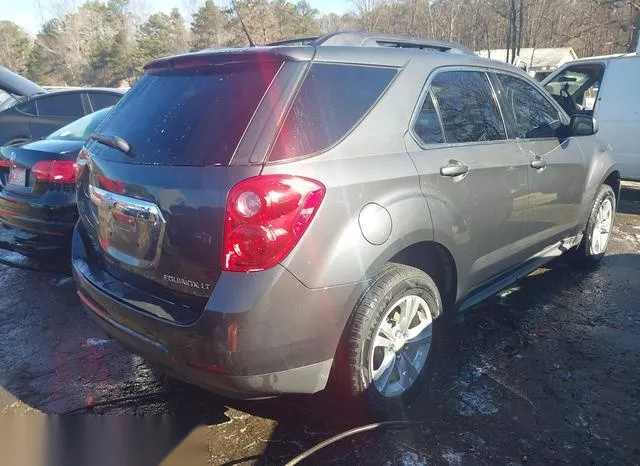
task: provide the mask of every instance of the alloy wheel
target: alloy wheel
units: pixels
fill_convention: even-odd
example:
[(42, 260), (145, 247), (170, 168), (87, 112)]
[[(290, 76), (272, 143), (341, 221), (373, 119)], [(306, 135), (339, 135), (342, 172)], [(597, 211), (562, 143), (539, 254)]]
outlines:
[(414, 295), (409, 295), (403, 297), (390, 306), (381, 321), (376, 330), (369, 356), (369, 370), (376, 388), (384, 397), (394, 397), (402, 395), (415, 383), (426, 362), (431, 347), (433, 319), (427, 302), (421, 297)]
[(613, 222), (613, 205), (610, 199), (605, 198), (599, 207), (593, 227), (590, 251), (592, 255), (598, 255), (604, 253), (606, 250)]

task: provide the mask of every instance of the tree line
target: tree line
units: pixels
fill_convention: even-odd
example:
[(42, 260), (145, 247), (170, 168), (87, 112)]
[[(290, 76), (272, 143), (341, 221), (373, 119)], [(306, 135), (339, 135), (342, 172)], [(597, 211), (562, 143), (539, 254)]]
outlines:
[(188, 12), (175, 8), (168, 13), (146, 14), (138, 8), (139, 3), (128, 0), (109, 0), (105, 2), (90, 0), (75, 8), (63, 9), (42, 25), (33, 38), (13, 22), (0, 21), (0, 64), (28, 77), (42, 85), (84, 85), (109, 86), (132, 85), (140, 75), (145, 63), (158, 57), (210, 48), (247, 46), (248, 40), (240, 22), (241, 17), (255, 44), (262, 44), (286, 38), (315, 35), (342, 30), (360, 30), (417, 35), (461, 43), (474, 50), (505, 48), (510, 50), (509, 59), (514, 60), (522, 47), (573, 47), (579, 57), (635, 50), (640, 22), (640, 0), (352, 0), (350, 13), (322, 15), (305, 0), (235, 0), (236, 8), (218, 6), (211, 0), (206, 0)]

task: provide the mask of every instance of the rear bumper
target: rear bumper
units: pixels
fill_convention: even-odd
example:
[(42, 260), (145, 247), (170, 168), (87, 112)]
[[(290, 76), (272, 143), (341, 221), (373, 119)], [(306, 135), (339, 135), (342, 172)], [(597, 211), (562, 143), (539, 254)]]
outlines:
[(162, 368), (174, 377), (223, 395), (238, 398), (256, 398), (287, 393), (315, 393), (325, 388), (336, 349), (350, 310), (359, 293), (355, 285), (316, 290), (307, 289), (282, 267), (254, 274), (222, 274), (203, 312), (192, 325), (180, 325), (143, 310), (124, 297), (112, 295), (99, 284), (104, 277), (104, 271), (98, 271), (84, 253), (82, 236), (76, 231), (74, 235), (72, 256), (73, 272), (82, 302), (92, 313), (106, 332), (128, 349)]
[(68, 247), (74, 227), (78, 217), (74, 196), (71, 196), (67, 193), (54, 193), (59, 195), (42, 199), (30, 199), (24, 196), (14, 195), (5, 191), (0, 191), (0, 221), (9, 226), (30, 232), (39, 235), (46, 243), (58, 244), (62, 247)]
[[(332, 364), (332, 359), (287, 370), (255, 375), (237, 376), (211, 372), (206, 369), (190, 367), (184, 357), (186, 353), (177, 351), (170, 345), (154, 340), (116, 321), (84, 294), (91, 285), (85, 282), (79, 294), (82, 302), (92, 313), (100, 325), (107, 334), (118, 341), (128, 350), (141, 356), (175, 378), (201, 387), (218, 394), (232, 398), (248, 399), (287, 393), (314, 393), (324, 389)], [(81, 276), (76, 276), (76, 280), (82, 280)]]

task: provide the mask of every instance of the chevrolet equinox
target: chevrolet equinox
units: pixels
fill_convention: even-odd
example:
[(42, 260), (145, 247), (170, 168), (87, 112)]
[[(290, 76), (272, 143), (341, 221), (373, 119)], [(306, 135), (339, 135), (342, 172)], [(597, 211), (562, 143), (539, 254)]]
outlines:
[(477, 57), (463, 48), (434, 41), (361, 33), (338, 33), (317, 38), (243, 49), (209, 50), (149, 62), (141, 79), (112, 110), (85, 146), (77, 160), (77, 191), (80, 219), (74, 231), (72, 261), (80, 298), (109, 335), (175, 377), (231, 397), (256, 398), (288, 393), (314, 393), (336, 384), (356, 403), (377, 412), (411, 401), (427, 381), (446, 328), (442, 316), (478, 303), (567, 250), (578, 264), (594, 264), (603, 257), (614, 220), (620, 183), (608, 145), (597, 137), (597, 124), (590, 115), (569, 116), (538, 84), (512, 66)]

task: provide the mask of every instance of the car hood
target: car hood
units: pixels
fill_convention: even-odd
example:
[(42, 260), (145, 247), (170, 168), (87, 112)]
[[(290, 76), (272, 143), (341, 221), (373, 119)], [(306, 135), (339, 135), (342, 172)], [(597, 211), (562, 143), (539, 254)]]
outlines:
[(32, 97), (39, 94), (48, 92), (33, 82), (11, 71), (4, 67), (0, 66), (0, 88), (12, 94), (27, 97)]

